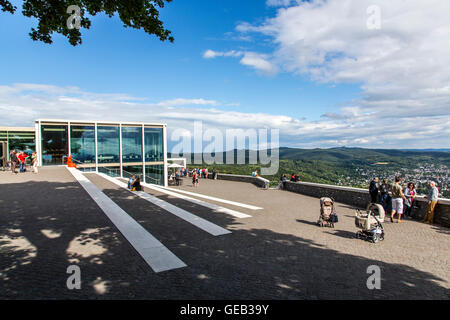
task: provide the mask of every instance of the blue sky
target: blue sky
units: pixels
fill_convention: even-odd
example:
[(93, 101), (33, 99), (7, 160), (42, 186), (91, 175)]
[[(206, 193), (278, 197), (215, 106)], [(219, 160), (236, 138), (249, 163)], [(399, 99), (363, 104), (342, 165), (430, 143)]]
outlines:
[(3, 13), (0, 22), (0, 36), (3, 42), (0, 54), (1, 61), (8, 61), (2, 68), (0, 79), (1, 84), (22, 83), (41, 83), (62, 86), (76, 86), (82, 89), (102, 93), (124, 93), (153, 101), (166, 100), (176, 97), (215, 99), (231, 104), (240, 103), (234, 109), (249, 112), (261, 112), (317, 119), (324, 113), (355, 97), (360, 91), (357, 85), (341, 85), (333, 87), (329, 84), (316, 84), (295, 75), (282, 73), (275, 76), (264, 76), (246, 67), (229, 60), (207, 61), (201, 57), (206, 49), (225, 50), (241, 47), (247, 50), (269, 50), (270, 44), (260, 44), (255, 41), (241, 41), (231, 39), (239, 37), (234, 28), (241, 21), (258, 21), (261, 17), (275, 15), (276, 8), (267, 7), (264, 1), (201, 1), (175, 0), (161, 11), (161, 17), (176, 39), (174, 43), (164, 42), (139, 30), (123, 28), (118, 17), (111, 19), (104, 15), (93, 17), (91, 30), (83, 30), (83, 45), (74, 48), (61, 36), (55, 35), (53, 45), (34, 42), (28, 38), (28, 32), (35, 22), (18, 14), (12, 16)]
[[(179, 108), (181, 116), (187, 113), (196, 114), (201, 120), (203, 112), (221, 117), (222, 113), (236, 115), (240, 118), (260, 114), (257, 127), (279, 127), (282, 145), (305, 147), (325, 146), (403, 147), (448, 147), (448, 142), (439, 143), (429, 130), (422, 132), (423, 144), (407, 135), (398, 135), (397, 142), (390, 139), (396, 132), (392, 126), (384, 128), (390, 132), (375, 144), (366, 128), (380, 123), (381, 113), (398, 108), (409, 108), (404, 92), (395, 91), (403, 85), (401, 71), (391, 69), (401, 51), (392, 53), (392, 60), (380, 67), (380, 71), (386, 74), (385, 78), (358, 73), (368, 67), (378, 69), (366, 51), (353, 49), (370, 45), (357, 28), (342, 30), (350, 12), (334, 12), (336, 22), (322, 32), (324, 38), (314, 33), (318, 29), (314, 21), (300, 18), (318, 14), (318, 20), (331, 21), (332, 3), (314, 8), (307, 5), (322, 2), (318, 0), (308, 3), (278, 0), (258, 1), (214, 0), (202, 1), (174, 0), (161, 10), (161, 17), (175, 38), (175, 43), (163, 42), (139, 30), (123, 28), (119, 18), (109, 18), (103, 15), (93, 17), (91, 30), (82, 30), (84, 44), (73, 48), (64, 37), (55, 34), (52, 45), (32, 41), (27, 34), (36, 21), (22, 16), (19, 9), (15, 15), (0, 13), (1, 64), (0, 85), (5, 88), (0, 93), (0, 107), (9, 108), (34, 95), (52, 102), (56, 88), (62, 89), (57, 95), (82, 97), (97, 95), (125, 94), (134, 103), (155, 105), (176, 99), (184, 99), (182, 105), (170, 104), (171, 108)], [(78, 107), (61, 105), (60, 110), (45, 107), (23, 106), (30, 109), (27, 116), (2, 119), (1, 124), (30, 125), (33, 117), (48, 117), (59, 113), (66, 118), (65, 109)], [(405, 30), (399, 37), (397, 29), (386, 27), (380, 37), (390, 37), (392, 41), (380, 44), (391, 48), (394, 41), (403, 42), (412, 41)], [(429, 88), (417, 83), (418, 90), (445, 90), (448, 80), (446, 74)], [(29, 84), (49, 86), (44, 89), (19, 89), (11, 97), (6, 94), (16, 84)], [(274, 68), (275, 72), (266, 72), (251, 60), (248, 64), (245, 59), (256, 57)], [(374, 1), (395, 18), (400, 19), (400, 14), (388, 6), (389, 1)], [(151, 120), (155, 110), (148, 106), (148, 112), (133, 115), (136, 120)], [(369, 61), (365, 65), (349, 66), (345, 58), (361, 61)], [(361, 6), (361, 1), (344, 0), (354, 11)], [(412, 1), (409, 10), (414, 13), (421, 10), (417, 1)], [(180, 119), (170, 119), (169, 126), (183, 126)], [(211, 58), (204, 58), (207, 50), (220, 54)], [(121, 113), (111, 109), (110, 117), (122, 118)], [(443, 108), (436, 112), (447, 121), (448, 117)], [(188, 103), (194, 99), (202, 99), (213, 103)], [(435, 115), (424, 113), (425, 123)], [(285, 39), (303, 38), (293, 44)], [(448, 106), (447, 96), (438, 103)], [(360, 18), (367, 18), (363, 5)], [(446, 6), (445, 1), (434, 1), (437, 5)], [(348, 42), (348, 48), (336, 44), (340, 42)], [(412, 125), (418, 120), (404, 118)], [(234, 56), (225, 55), (233, 50), (238, 53)], [(270, 123), (271, 116), (281, 120)], [(320, 61), (315, 59), (322, 54), (325, 58)], [(290, 28), (295, 22), (302, 27)], [(448, 40), (441, 39), (447, 49)], [(378, 37), (368, 33), (368, 39)], [(77, 87), (75, 93), (67, 88)], [(449, 137), (445, 130), (442, 137)], [(238, 123), (227, 123), (232, 127)]]

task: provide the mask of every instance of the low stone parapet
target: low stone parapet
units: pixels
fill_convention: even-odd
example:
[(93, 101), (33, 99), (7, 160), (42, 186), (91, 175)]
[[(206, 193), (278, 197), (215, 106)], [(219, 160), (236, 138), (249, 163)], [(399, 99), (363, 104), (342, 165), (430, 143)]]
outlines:
[(220, 180), (227, 180), (241, 182), (251, 183), (257, 186), (262, 188), (266, 186), (265, 185), (269, 183), (269, 180), (259, 177), (248, 176), (244, 175), (226, 174), (219, 173), (217, 177)]

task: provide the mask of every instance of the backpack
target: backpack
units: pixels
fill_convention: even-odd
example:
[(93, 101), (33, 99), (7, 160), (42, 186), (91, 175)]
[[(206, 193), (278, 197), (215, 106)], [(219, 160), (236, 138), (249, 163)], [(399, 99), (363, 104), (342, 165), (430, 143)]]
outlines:
[(336, 213), (332, 213), (330, 216), (329, 221), (333, 223), (337, 223), (338, 221), (338, 215)]

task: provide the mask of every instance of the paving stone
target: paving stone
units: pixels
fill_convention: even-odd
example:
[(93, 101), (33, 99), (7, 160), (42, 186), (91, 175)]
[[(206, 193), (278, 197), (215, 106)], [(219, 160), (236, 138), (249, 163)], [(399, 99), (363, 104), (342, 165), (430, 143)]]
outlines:
[[(354, 208), (338, 203), (337, 208), (340, 220), (335, 229), (320, 228), (315, 225), (319, 212), (319, 199), (279, 190), (262, 190), (250, 184), (227, 181), (201, 180), (198, 189), (186, 184), (181, 189), (258, 206), (265, 209), (256, 211), (216, 202), (212, 203), (250, 214), (251, 218), (237, 219), (190, 202), (151, 190), (147, 192), (227, 229), (233, 234), (215, 237), (95, 175), (85, 175), (99, 188), (188, 265), (188, 267), (155, 274), (64, 167), (42, 168), (38, 175), (27, 173), (15, 175), (8, 172), (0, 172), (0, 299), (373, 299), (450, 299), (450, 233), (448, 229), (408, 220), (402, 224), (385, 223), (386, 240), (376, 245), (354, 238)], [(66, 288), (67, 267), (73, 263), (81, 267), (82, 290), (70, 290)], [(367, 268), (370, 264), (381, 267), (382, 290), (367, 290)]]

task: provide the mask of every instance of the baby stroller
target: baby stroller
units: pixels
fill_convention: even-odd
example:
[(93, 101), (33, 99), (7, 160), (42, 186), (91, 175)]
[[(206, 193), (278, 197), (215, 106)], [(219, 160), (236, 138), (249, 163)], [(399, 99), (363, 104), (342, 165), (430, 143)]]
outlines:
[(320, 214), (319, 219), (317, 223), (320, 227), (326, 226), (334, 228), (334, 224), (338, 222), (338, 218), (336, 212), (335, 213), (334, 201), (332, 198), (324, 197), (323, 196), (320, 200)]
[(356, 227), (362, 229), (356, 233), (356, 238), (371, 241), (374, 243), (384, 240), (385, 234), (383, 224), (385, 216), (385, 212), (383, 208), (380, 204), (370, 203), (365, 213), (358, 209), (355, 214), (355, 223)]

